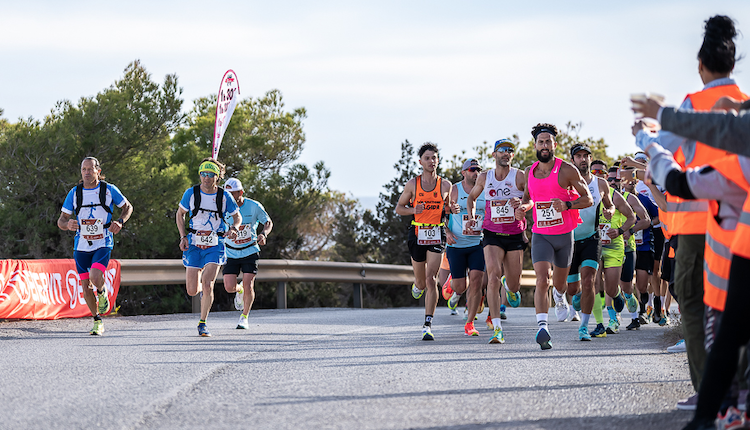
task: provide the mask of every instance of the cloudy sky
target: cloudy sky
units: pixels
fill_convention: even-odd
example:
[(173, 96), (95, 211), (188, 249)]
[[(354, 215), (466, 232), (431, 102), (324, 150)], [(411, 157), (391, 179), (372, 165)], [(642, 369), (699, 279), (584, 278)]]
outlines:
[[(257, 97), (274, 88), (282, 91), (288, 109), (305, 106), (309, 116), (305, 123), (307, 141), (301, 161), (310, 164), (323, 159), (332, 172), (331, 187), (361, 198), (376, 196), (394, 175), (393, 165), (400, 157), (400, 142), (437, 142), (444, 158), (481, 144), (518, 133), (525, 141), (532, 126), (539, 122), (583, 122), (582, 136), (606, 139), (612, 156), (634, 151), (630, 129), (629, 93), (651, 91), (665, 95), (668, 102), (679, 103), (687, 93), (702, 89), (695, 57), (702, 41), (703, 21), (716, 13), (734, 17), (740, 30), (750, 35), (750, 2), (731, 1), (527, 2), (523, 6), (501, 1), (274, 1), (213, 2), (195, 1), (46, 2), (32, 1), (4, 3), (0, 15), (0, 102), (6, 119), (43, 118), (59, 100), (95, 95), (118, 79), (129, 62), (139, 58), (157, 82), (170, 73), (177, 74), (188, 110), (193, 99), (216, 92), (223, 72), (231, 68), (238, 74), (242, 97)], [(742, 89), (750, 90), (747, 59), (738, 63), (734, 75)], [(740, 53), (748, 54), (749, 41), (741, 36), (737, 42)]]

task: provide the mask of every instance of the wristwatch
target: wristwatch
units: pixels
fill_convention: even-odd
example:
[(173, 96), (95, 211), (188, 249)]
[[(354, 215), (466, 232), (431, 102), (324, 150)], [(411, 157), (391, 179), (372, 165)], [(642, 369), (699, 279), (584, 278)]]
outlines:
[(117, 221), (118, 222), (122, 225), (124, 225), (124, 221), (123, 218), (118, 218)]
[(572, 209), (572, 202), (568, 201), (565, 202), (565, 203), (568, 210)]
[(624, 234), (624, 230), (620, 227), (619, 226), (617, 230), (619, 234), (619, 235), (623, 235)]
[(629, 230), (629, 231), (631, 235), (635, 235), (635, 232), (633, 228), (631, 227)]

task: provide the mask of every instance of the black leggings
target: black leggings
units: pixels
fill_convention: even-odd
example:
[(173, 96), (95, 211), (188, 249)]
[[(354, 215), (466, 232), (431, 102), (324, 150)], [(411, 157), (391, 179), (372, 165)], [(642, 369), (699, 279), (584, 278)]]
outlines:
[(747, 306), (750, 301), (750, 289), (747, 285), (747, 281), (750, 277), (750, 260), (734, 255), (732, 257), (727, 296), (725, 308), (717, 336), (705, 363), (704, 373), (699, 391), (697, 408), (695, 414), (694, 421), (706, 421), (715, 419), (719, 411), (726, 392), (729, 390), (737, 370), (740, 348), (750, 342), (750, 325), (746, 316)]

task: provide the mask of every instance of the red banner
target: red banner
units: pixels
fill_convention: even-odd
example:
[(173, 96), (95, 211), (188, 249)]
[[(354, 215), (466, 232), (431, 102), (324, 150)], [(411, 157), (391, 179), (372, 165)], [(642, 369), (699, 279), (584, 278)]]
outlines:
[[(47, 259), (45, 260), (0, 260), (0, 318), (25, 319), (46, 319), (75, 318), (91, 316), (83, 296), (83, 291), (74, 260), (70, 259)], [(105, 287), (110, 303), (110, 312), (113, 308), (119, 290), (121, 276), (119, 261), (111, 259), (105, 273)]]

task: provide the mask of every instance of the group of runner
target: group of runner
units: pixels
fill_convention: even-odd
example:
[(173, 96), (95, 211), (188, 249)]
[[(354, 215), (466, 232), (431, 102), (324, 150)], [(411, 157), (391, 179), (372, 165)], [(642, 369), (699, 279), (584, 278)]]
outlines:
[[(206, 320), (214, 299), (213, 287), (220, 268), (224, 264), (223, 279), (227, 293), (235, 293), (234, 305), (241, 313), (236, 329), (248, 329), (248, 316), (254, 300), (254, 280), (257, 273), (260, 247), (264, 245), (273, 227), (273, 223), (262, 205), (256, 201), (245, 197), (242, 182), (232, 177), (221, 188), (220, 181), (225, 175), (225, 166), (214, 159), (207, 158), (202, 160), (198, 170), (201, 182), (185, 191), (176, 212), (176, 222), (180, 237), (179, 247), (183, 254), (183, 264), (186, 268), (186, 290), (189, 296), (201, 295), (201, 307), (198, 334), (205, 337), (211, 336)], [(93, 157), (86, 157), (81, 164), (82, 181), (67, 194), (57, 224), (61, 230), (75, 231), (74, 246), (74, 259), (81, 283), (85, 300), (94, 318), (94, 325), (89, 334), (102, 335), (104, 331), (101, 315), (110, 311), (110, 304), (105, 290), (104, 275), (114, 243), (113, 235), (118, 233), (132, 214), (133, 207), (116, 186), (105, 182), (99, 161)], [(115, 205), (121, 208), (120, 217), (115, 221), (112, 212)], [(245, 274), (241, 283), (236, 282), (241, 271)], [(258, 233), (260, 224), (263, 230)]]
[[(662, 189), (637, 179), (635, 174), (642, 177), (647, 158), (643, 152), (610, 168), (601, 160), (592, 160), (592, 149), (582, 143), (571, 147), (570, 163), (556, 155), (558, 129), (553, 124), (537, 124), (531, 131), (538, 161), (524, 171), (511, 166), (516, 147), (510, 139), (496, 141), (493, 149), (494, 167), (484, 172), (476, 159), (467, 159), (462, 166), (462, 180), (453, 185), (437, 175), (438, 147), (426, 142), (418, 151), (421, 174), (407, 183), (396, 207), (398, 215), (413, 216), (407, 239), (415, 279), (411, 293), (416, 300), (425, 295), (425, 318), (422, 328), (422, 340), (434, 340), (432, 324), (438, 299), (438, 274), (441, 258), (447, 259), (450, 275), (441, 290), (453, 315), (462, 293), (467, 292), (465, 335), (479, 336), (474, 324), (475, 316), (486, 298), (488, 310), (487, 325), (493, 332), (488, 343), (505, 343), (501, 320), (505, 318), (505, 301), (512, 307), (520, 306), (523, 252), (530, 245), (527, 236), (527, 212), (532, 211), (531, 257), (536, 277), (534, 300), (538, 329), (535, 339), (543, 350), (552, 348), (548, 319), (550, 285), (555, 304), (555, 316), (558, 321), (580, 321), (578, 336), (581, 342), (618, 333), (621, 325), (620, 313), (626, 308), (631, 320), (626, 329), (635, 330), (651, 321), (667, 325), (666, 282), (659, 277), (664, 240), (656, 199), (664, 198)], [(593, 313), (597, 325), (589, 333), (589, 320)], [(605, 327), (602, 309), (606, 307), (609, 320)]]

